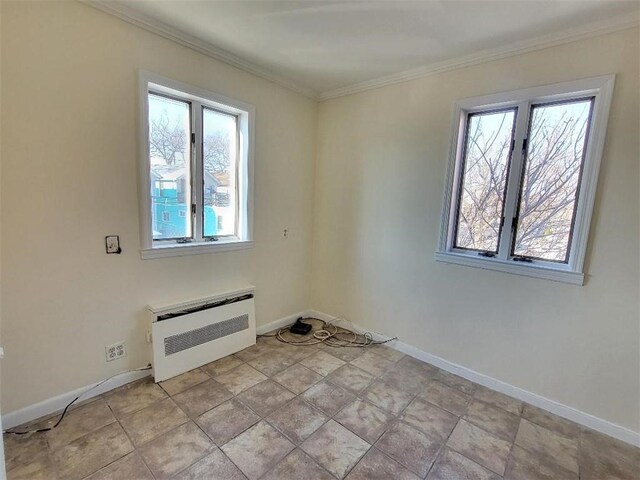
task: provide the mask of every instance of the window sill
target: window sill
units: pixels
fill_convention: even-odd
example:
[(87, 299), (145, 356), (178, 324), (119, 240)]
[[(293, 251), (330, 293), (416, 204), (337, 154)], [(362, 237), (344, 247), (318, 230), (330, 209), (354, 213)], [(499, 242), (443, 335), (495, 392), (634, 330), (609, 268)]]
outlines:
[(516, 264), (512, 261), (508, 261), (492, 258), (478, 258), (463, 254), (448, 252), (436, 252), (435, 256), (435, 260), (441, 262), (473, 267), (519, 275), (550, 280), (569, 284), (580, 285), (584, 285), (584, 273), (567, 270), (555, 269), (539, 265), (521, 264)]
[(193, 255), (215, 253), (229, 251), (249, 249), (253, 247), (253, 241), (248, 240), (244, 241), (232, 240), (221, 240), (214, 242), (182, 244), (175, 244), (158, 247), (149, 248), (140, 250), (141, 259), (149, 259)]

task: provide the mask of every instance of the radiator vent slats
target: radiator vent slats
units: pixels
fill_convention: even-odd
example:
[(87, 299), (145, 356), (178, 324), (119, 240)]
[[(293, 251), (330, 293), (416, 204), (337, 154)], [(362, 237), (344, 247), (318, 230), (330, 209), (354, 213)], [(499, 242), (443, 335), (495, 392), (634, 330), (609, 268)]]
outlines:
[(165, 357), (199, 345), (245, 330), (249, 328), (249, 314), (245, 314), (189, 331), (164, 338), (164, 343)]

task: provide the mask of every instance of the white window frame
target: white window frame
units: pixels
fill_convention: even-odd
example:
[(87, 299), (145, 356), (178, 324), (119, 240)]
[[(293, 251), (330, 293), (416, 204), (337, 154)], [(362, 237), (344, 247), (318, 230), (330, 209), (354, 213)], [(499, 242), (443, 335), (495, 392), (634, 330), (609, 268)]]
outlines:
[[(438, 247), (435, 257), (437, 261), (552, 280), (579, 285), (584, 285), (584, 263), (591, 219), (615, 79), (615, 74), (596, 77), (460, 100), (454, 104), (452, 135), (443, 201), (443, 208)], [(521, 172), (524, 163), (523, 144), (527, 134), (531, 104), (567, 100), (582, 97), (595, 97), (578, 195), (573, 232), (570, 242), (568, 263), (557, 263), (534, 259), (529, 263), (515, 262), (510, 254), (512, 241), (511, 236), (513, 214), (518, 200)], [(500, 241), (500, 253), (494, 257), (479, 256), (477, 252), (466, 252), (453, 248), (459, 183), (461, 172), (464, 136), (468, 114), (518, 106), (513, 151), (509, 173), (505, 206), (505, 218)]]
[[(139, 163), (139, 203), (141, 223), (141, 258), (146, 259), (246, 249), (253, 247), (253, 179), (255, 106), (210, 91), (149, 72), (140, 70), (139, 75), (139, 136), (140, 140)], [(150, 184), (148, 96), (150, 92), (165, 94), (192, 103), (192, 111), (200, 112), (202, 106), (210, 108), (237, 116), (239, 137), (238, 166), (238, 221), (237, 236), (224, 236), (215, 241), (202, 237), (201, 227), (194, 229), (195, 237), (190, 243), (179, 243), (153, 239)], [(200, 167), (192, 168), (192, 194), (198, 209), (196, 215), (202, 217), (202, 203), (203, 173)], [(197, 159), (202, 157), (202, 116), (193, 113), (191, 133), (195, 134), (195, 145), (191, 145)]]

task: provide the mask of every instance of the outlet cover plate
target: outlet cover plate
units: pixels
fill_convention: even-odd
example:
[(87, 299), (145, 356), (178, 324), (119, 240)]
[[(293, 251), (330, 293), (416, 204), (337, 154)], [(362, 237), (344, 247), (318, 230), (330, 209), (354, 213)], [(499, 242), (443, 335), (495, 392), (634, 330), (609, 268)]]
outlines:
[(105, 347), (106, 361), (109, 362), (126, 356), (126, 343), (123, 341)]

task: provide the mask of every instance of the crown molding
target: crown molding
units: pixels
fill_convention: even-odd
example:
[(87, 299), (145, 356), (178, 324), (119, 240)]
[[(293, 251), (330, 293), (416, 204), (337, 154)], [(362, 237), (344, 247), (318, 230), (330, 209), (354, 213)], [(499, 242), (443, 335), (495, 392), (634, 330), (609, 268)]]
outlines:
[(592, 23), (560, 32), (518, 42), (513, 42), (506, 46), (484, 50), (468, 55), (458, 57), (393, 74), (331, 90), (320, 93), (318, 100), (323, 101), (420, 78), (465, 67), (476, 65), (509, 57), (557, 46), (630, 28), (640, 26), (640, 20), (637, 15), (624, 15)]
[(197, 52), (279, 85), (314, 100), (318, 100), (319, 96), (315, 90), (298, 84), (291, 80), (233, 54), (212, 44), (134, 10), (122, 4), (108, 0), (80, 0), (80, 2), (165, 38), (196, 51)]

